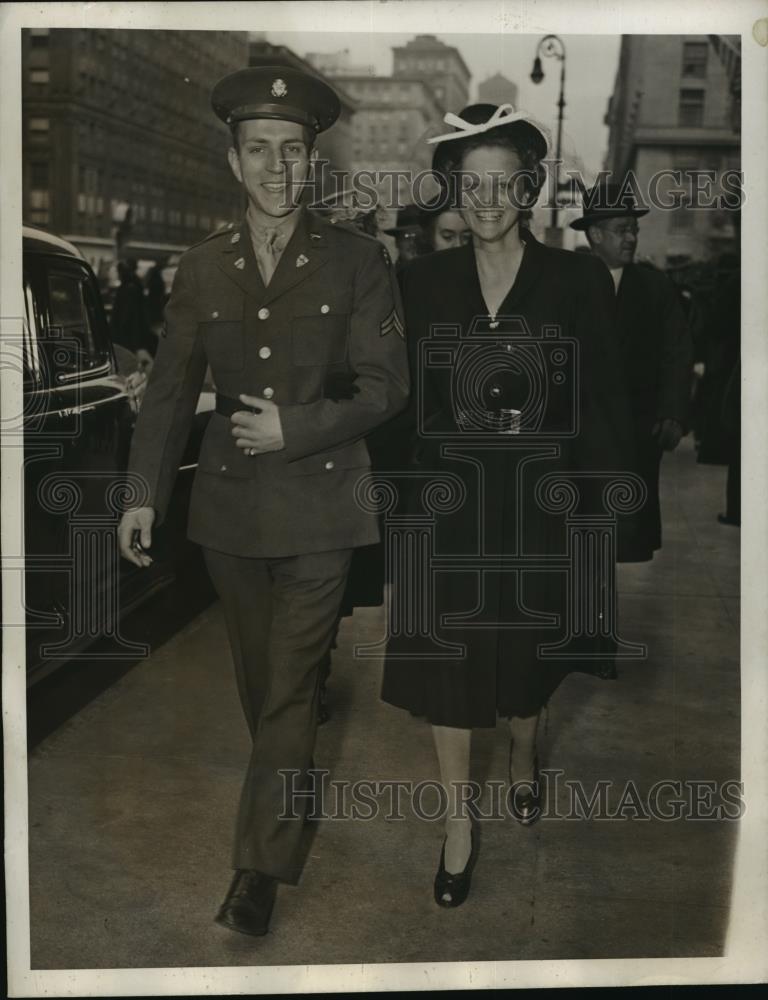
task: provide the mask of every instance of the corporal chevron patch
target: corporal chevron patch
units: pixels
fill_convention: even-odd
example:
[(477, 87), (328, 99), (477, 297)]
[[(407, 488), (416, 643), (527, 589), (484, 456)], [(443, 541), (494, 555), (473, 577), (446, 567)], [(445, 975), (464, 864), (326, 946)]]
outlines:
[(395, 309), (393, 308), (389, 315), (382, 321), (380, 328), (380, 336), (385, 336), (394, 331), (400, 337), (404, 340), (404, 327), (402, 322)]

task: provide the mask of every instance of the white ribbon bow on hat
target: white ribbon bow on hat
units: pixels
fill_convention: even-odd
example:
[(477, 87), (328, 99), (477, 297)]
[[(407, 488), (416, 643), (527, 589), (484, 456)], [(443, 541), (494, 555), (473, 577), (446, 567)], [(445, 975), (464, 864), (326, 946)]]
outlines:
[(457, 131), (427, 139), (426, 143), (430, 144), (462, 138), (485, 132), (493, 128), (517, 121), (524, 121), (530, 124), (540, 132), (548, 146), (547, 138), (542, 131), (530, 118), (526, 112), (515, 110), (512, 104), (506, 103), (499, 106), (486, 122), (476, 124), (468, 122), (452, 112), (446, 113), (443, 120), (445, 124), (454, 126)]

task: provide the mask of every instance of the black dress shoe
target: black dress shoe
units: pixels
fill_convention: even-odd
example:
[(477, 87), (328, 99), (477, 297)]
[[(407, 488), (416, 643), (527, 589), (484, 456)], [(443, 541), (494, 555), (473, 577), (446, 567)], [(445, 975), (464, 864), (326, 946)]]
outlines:
[(254, 936), (261, 936), (267, 933), (276, 895), (277, 879), (253, 870), (238, 869), (222, 905), (215, 919), (221, 925), (238, 932)]
[(512, 784), (513, 793), (511, 807), (513, 817), (520, 825), (528, 827), (532, 825), (540, 819), (542, 811), (542, 792), (538, 756), (534, 760), (534, 772), (532, 782), (521, 782), (521, 787), (517, 788)]
[(471, 849), (469, 858), (463, 871), (459, 873), (449, 873), (445, 868), (445, 838), (442, 847), (439, 868), (434, 881), (434, 898), (436, 903), (443, 908), (454, 908), (460, 906), (467, 898), (470, 890), (472, 873), (476, 862), (479, 850), (479, 839), (473, 822), (471, 828)]

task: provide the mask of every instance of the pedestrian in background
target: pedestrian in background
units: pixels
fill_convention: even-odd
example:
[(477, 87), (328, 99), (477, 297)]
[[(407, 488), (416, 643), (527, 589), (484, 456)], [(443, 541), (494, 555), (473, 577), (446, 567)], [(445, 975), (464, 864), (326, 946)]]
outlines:
[(468, 243), (471, 239), (471, 231), (459, 212), (449, 207), (442, 196), (438, 196), (422, 208), (421, 219), (424, 241), (431, 250), (436, 251), (445, 250)]
[(382, 230), (383, 233), (394, 238), (397, 252), (396, 271), (398, 278), (404, 266), (410, 261), (426, 253), (431, 249), (425, 239), (422, 224), (422, 212), (418, 205), (411, 204), (397, 210), (396, 225)]
[(720, 523), (739, 527), (741, 521), (740, 482), (741, 469), (740, 454), (740, 385), (741, 375), (740, 352), (740, 297), (741, 271), (738, 267), (723, 278), (715, 292), (704, 335), (705, 351), (704, 374), (701, 385), (704, 416), (701, 442), (697, 460), (703, 464), (725, 464), (728, 468), (726, 487), (726, 509), (717, 516)]
[(163, 273), (168, 263), (168, 257), (160, 257), (146, 274), (144, 283), (146, 314), (149, 326), (155, 337), (159, 337), (161, 333), (165, 307), (168, 298)]
[(638, 220), (650, 211), (638, 206), (632, 197), (616, 183), (604, 183), (585, 193), (582, 217), (571, 222), (571, 228), (585, 233), (593, 254), (603, 262), (610, 272), (615, 293), (614, 318), (614, 335), (623, 360), (624, 373), (633, 419), (637, 471), (647, 486), (647, 500), (638, 513), (619, 520), (619, 557), (622, 562), (650, 561), (662, 543), (659, 477), (663, 452), (675, 450), (688, 428), (693, 358), (691, 340), (678, 292), (669, 278), (655, 268), (634, 262), (638, 241)]
[(112, 340), (136, 355), (138, 370), (147, 374), (151, 371), (157, 346), (157, 341), (150, 329), (145, 309), (143, 288), (136, 272), (136, 261), (131, 259), (119, 260), (117, 267), (120, 283), (115, 294), (110, 321)]

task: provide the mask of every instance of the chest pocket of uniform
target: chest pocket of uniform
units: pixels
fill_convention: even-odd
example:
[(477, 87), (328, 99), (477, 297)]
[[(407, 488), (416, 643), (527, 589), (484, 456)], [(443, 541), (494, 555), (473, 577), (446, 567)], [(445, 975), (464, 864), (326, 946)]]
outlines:
[(340, 313), (336, 314), (329, 313), (320, 315), (300, 316), (293, 318), (291, 333), (292, 341), (292, 358), (295, 365), (302, 366), (321, 366), (342, 363), (346, 360), (348, 347), (347, 343), (349, 323), (349, 315)]
[(199, 323), (199, 328), (207, 358), (214, 371), (239, 371), (244, 367), (245, 359), (244, 330), (242, 321), (226, 321), (222, 320)]

